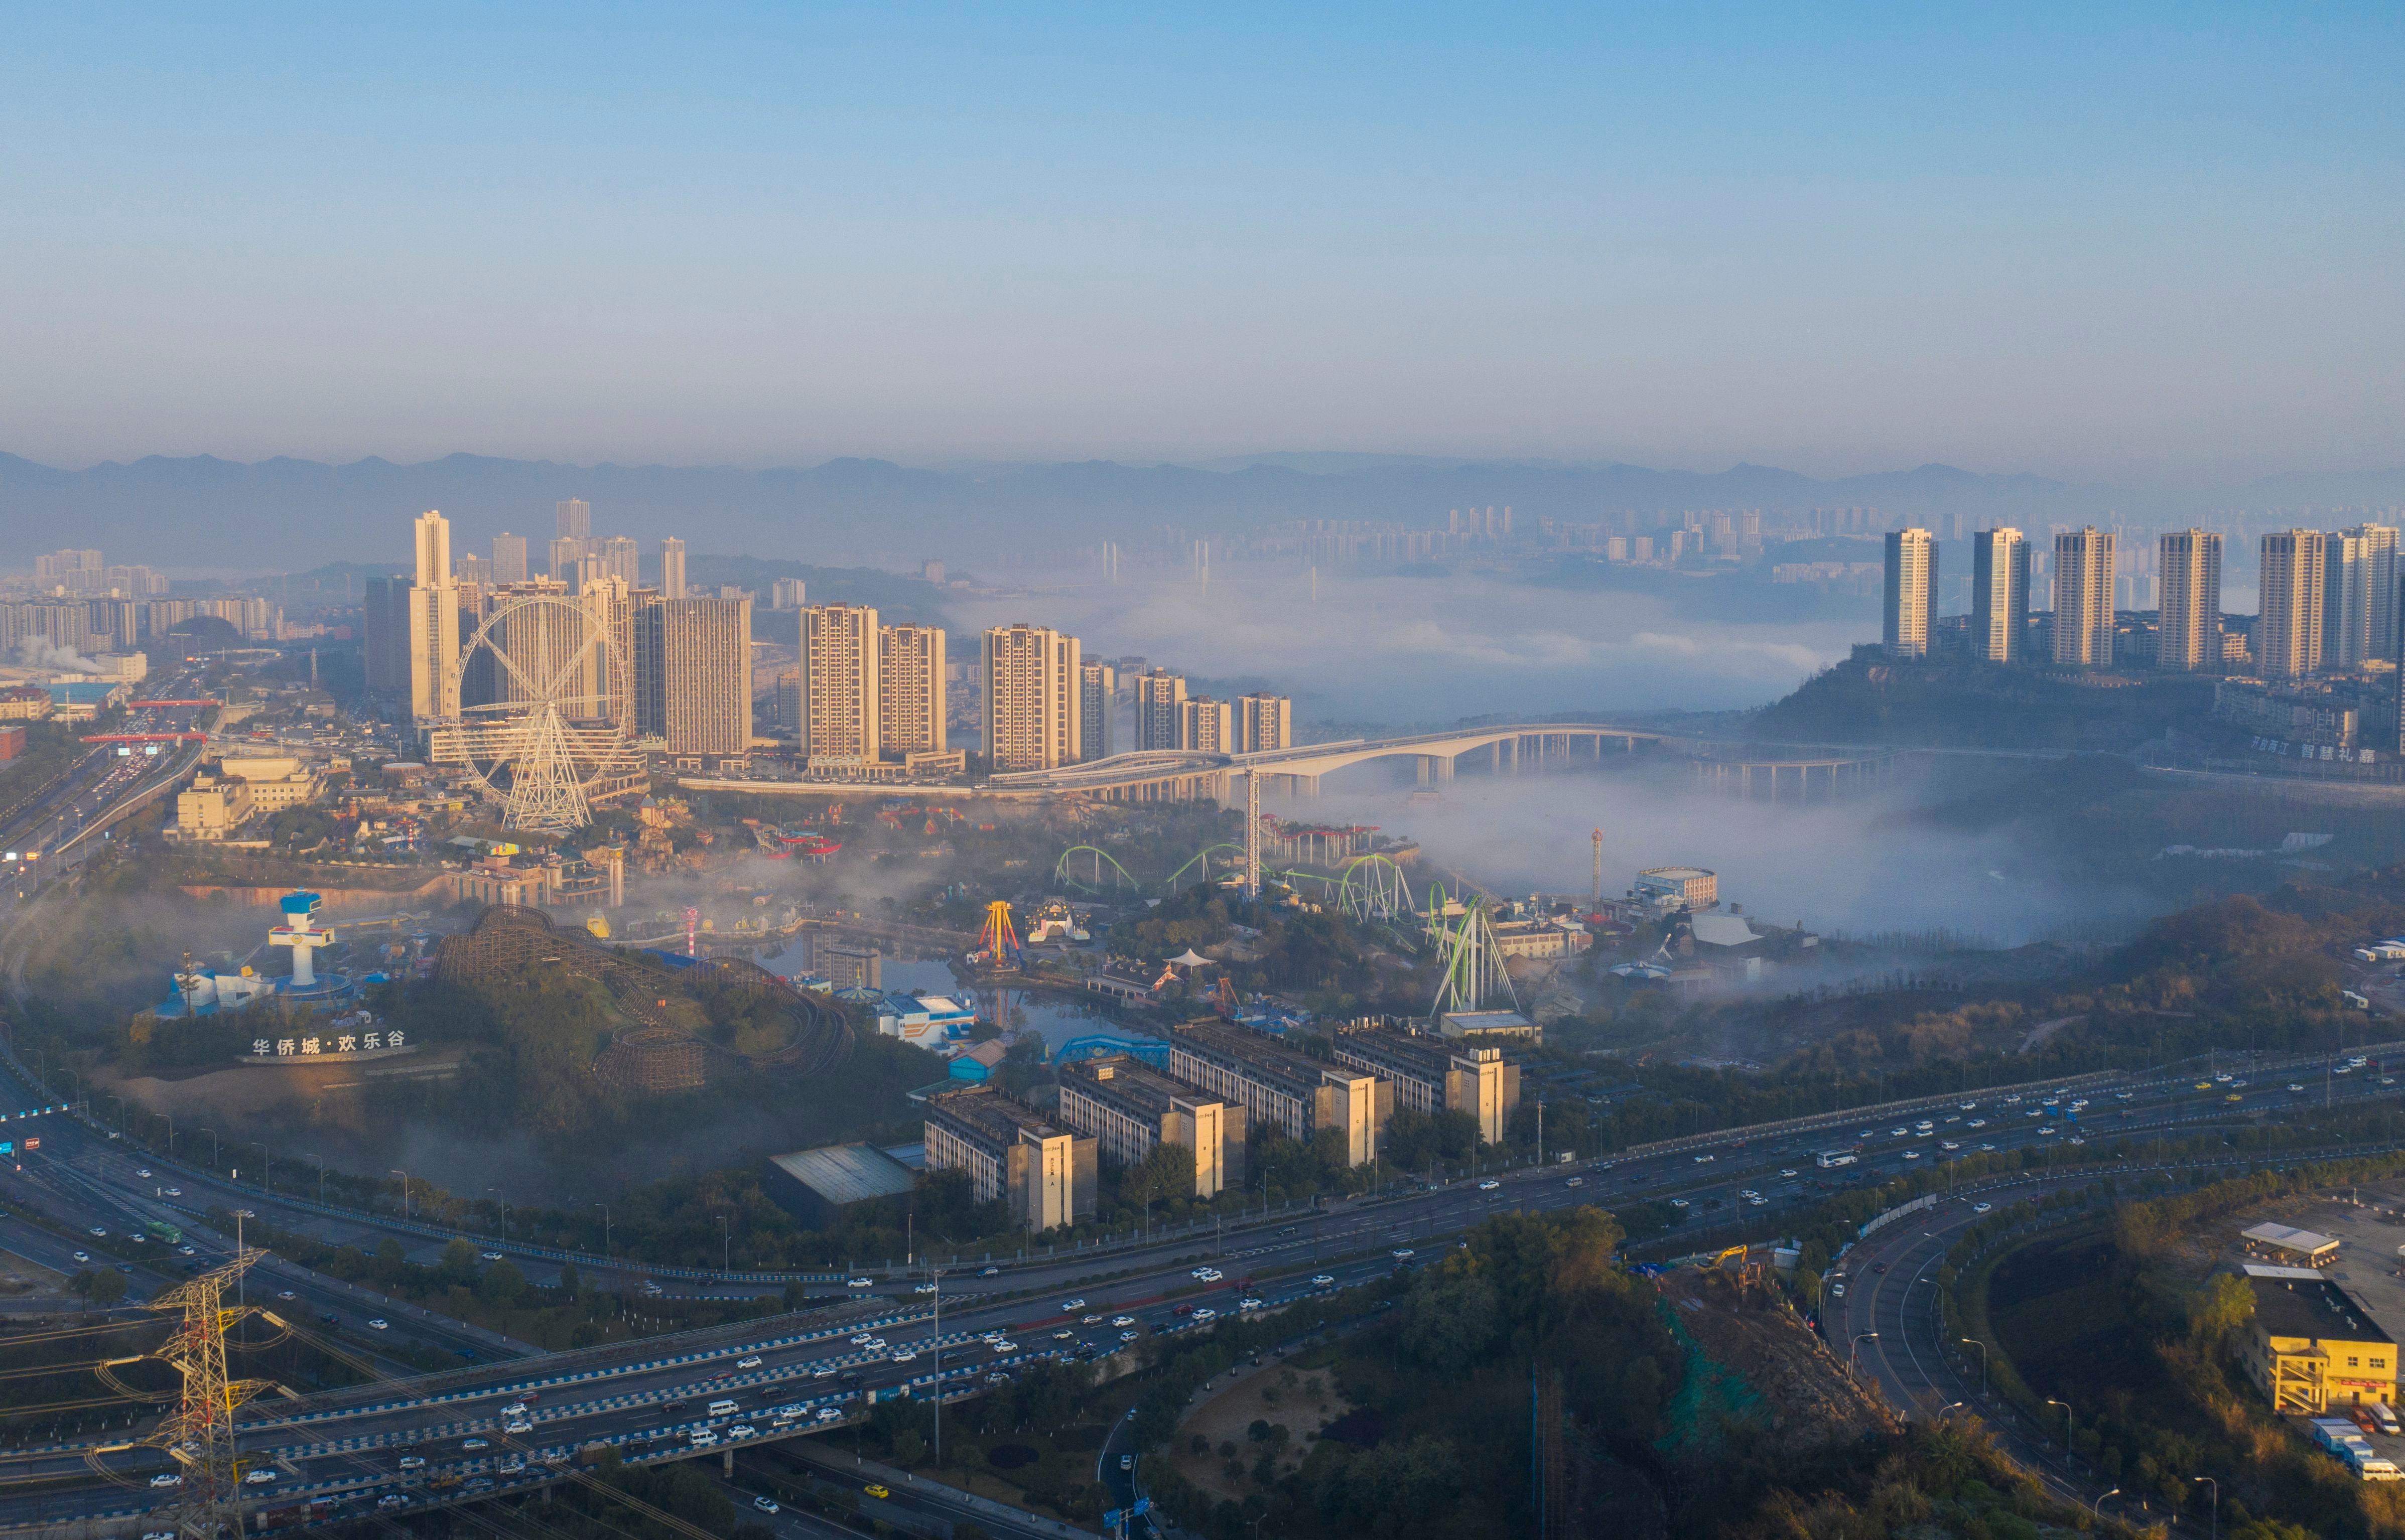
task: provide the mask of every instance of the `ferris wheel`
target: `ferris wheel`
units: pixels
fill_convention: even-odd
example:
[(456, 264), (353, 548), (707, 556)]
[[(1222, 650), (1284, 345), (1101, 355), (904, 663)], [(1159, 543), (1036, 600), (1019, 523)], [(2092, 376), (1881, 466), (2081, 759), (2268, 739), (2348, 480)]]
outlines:
[(513, 598), (481, 623), (453, 665), (448, 685), (459, 716), (430, 734), (429, 756), (438, 763), (467, 768), (502, 811), (506, 828), (567, 832), (590, 823), (592, 798), (640, 773), (643, 762), (633, 742), (631, 669), (625, 650), (584, 605), (563, 595), (540, 595)]

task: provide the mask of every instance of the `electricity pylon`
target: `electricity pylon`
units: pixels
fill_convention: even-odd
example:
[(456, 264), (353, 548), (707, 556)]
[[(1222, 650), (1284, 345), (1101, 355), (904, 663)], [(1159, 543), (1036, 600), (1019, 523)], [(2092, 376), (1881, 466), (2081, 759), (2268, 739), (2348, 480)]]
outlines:
[(232, 1259), (160, 1295), (147, 1308), (181, 1316), (175, 1328), (158, 1348), (138, 1357), (109, 1360), (97, 1366), (100, 1377), (115, 1390), (139, 1400), (154, 1395), (123, 1383), (113, 1372), (117, 1366), (146, 1361), (164, 1362), (177, 1370), (182, 1382), (176, 1407), (145, 1438), (91, 1449), (85, 1458), (94, 1470), (123, 1486), (133, 1484), (105, 1468), (100, 1456), (144, 1447), (161, 1449), (184, 1466), (175, 1503), (157, 1516), (157, 1527), (187, 1540), (218, 1540), (221, 1534), (241, 1534), (241, 1473), (234, 1438), (234, 1413), (242, 1405), (275, 1385), (270, 1380), (230, 1380), (226, 1365), (225, 1332), (258, 1309), (247, 1306), (225, 1307), (221, 1298), (227, 1287), (267, 1253), (249, 1248)]

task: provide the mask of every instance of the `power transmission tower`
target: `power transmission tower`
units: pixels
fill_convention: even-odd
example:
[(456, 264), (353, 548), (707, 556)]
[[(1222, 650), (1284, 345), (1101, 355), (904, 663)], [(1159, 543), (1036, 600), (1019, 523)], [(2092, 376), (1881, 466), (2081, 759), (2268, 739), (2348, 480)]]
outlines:
[(275, 1384), (269, 1380), (231, 1380), (226, 1368), (225, 1330), (258, 1310), (246, 1306), (225, 1307), (222, 1295), (265, 1253), (249, 1248), (232, 1259), (163, 1293), (147, 1308), (181, 1318), (163, 1343), (148, 1354), (102, 1363), (97, 1372), (114, 1389), (141, 1400), (151, 1396), (124, 1383), (113, 1372), (117, 1366), (151, 1359), (176, 1367), (182, 1381), (176, 1407), (143, 1439), (89, 1449), (86, 1460), (94, 1470), (123, 1486), (132, 1484), (105, 1469), (100, 1456), (143, 1447), (161, 1449), (184, 1466), (175, 1504), (159, 1515), (159, 1527), (187, 1540), (218, 1540), (221, 1534), (242, 1534), (242, 1474), (234, 1440), (234, 1413), (241, 1406)]

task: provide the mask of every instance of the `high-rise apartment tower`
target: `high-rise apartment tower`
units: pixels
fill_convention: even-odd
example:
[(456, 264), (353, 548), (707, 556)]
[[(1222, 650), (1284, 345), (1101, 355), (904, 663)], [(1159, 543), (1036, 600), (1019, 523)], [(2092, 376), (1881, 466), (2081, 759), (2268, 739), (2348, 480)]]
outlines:
[(878, 632), (880, 750), (888, 758), (947, 749), (946, 632), (938, 625), (902, 624), (883, 627)]
[(2322, 666), (2328, 539), (2319, 531), (2294, 529), (2261, 536), (2258, 567), (2257, 675), (2265, 679), (2299, 679), (2314, 673)]
[(1181, 747), (1179, 739), (1187, 685), (1184, 677), (1162, 667), (1154, 667), (1136, 679), (1135, 729), (1134, 749), (1138, 751), (1168, 750)]
[(682, 599), (687, 596), (685, 567), (685, 544), (680, 538), (666, 538), (661, 542), (661, 593), (665, 599)]
[(1928, 656), (1934, 613), (1937, 563), (1936, 541), (1929, 530), (1914, 527), (1888, 533), (1885, 541), (1885, 586), (1883, 610), (1883, 641), (1890, 657), (1915, 659)]
[(801, 664), (805, 694), (800, 747), (809, 762), (823, 768), (875, 763), (881, 754), (879, 613), (874, 608), (837, 604), (806, 609), (800, 615)]
[(1024, 623), (991, 628), (983, 637), (981, 669), (983, 686), (985, 750), (995, 772), (1057, 768), (1080, 759), (1080, 715), (1081, 650), (1078, 638)]
[(2016, 665), (2027, 662), (2031, 549), (2022, 532), (2008, 525), (1973, 532), (1969, 644), (1973, 658), (1996, 664)]
[(2078, 531), (2057, 534), (2054, 546), (2052, 584), (2054, 607), (2050, 659), (2056, 665), (2106, 667), (2114, 662), (2116, 536), (2089, 525)]
[(452, 568), (448, 521), (438, 511), (429, 510), (415, 521), (415, 579), (410, 596), (408, 630), (410, 697), (413, 721), (422, 724), (458, 717), (460, 703), (453, 674), (461, 645), (459, 596)]
[(2221, 597), (2222, 537), (2216, 533), (2192, 528), (2161, 536), (2159, 543), (2159, 618), (2157, 665), (2167, 671), (2222, 671)]

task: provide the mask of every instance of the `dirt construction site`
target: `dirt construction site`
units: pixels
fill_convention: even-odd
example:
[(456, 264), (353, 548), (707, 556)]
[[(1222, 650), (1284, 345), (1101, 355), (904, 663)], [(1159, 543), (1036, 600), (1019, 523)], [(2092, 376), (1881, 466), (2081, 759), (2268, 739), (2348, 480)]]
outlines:
[(1688, 1376), (1667, 1416), (1670, 1447), (1709, 1445), (1724, 1421), (1757, 1421), (1796, 1447), (1849, 1441), (1876, 1429), (1893, 1429), (1897, 1424), (1890, 1409), (1851, 1377), (1777, 1289), (1735, 1268), (1679, 1266), (1656, 1278), (1666, 1315), (1687, 1355)]

